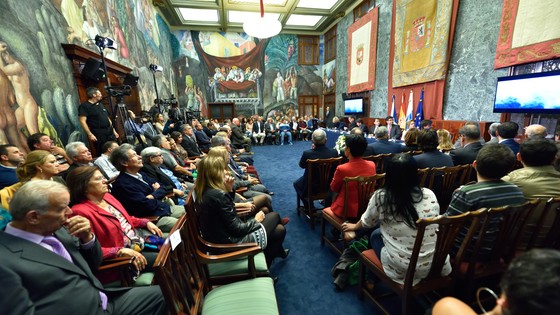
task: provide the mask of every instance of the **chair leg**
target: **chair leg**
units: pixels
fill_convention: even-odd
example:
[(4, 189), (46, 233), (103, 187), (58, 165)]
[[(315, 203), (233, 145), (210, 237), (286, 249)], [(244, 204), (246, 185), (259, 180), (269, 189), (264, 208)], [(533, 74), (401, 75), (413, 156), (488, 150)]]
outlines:
[(325, 229), (326, 221), (324, 217), (322, 215), (321, 217), (321, 246), (324, 247), (325, 241)]

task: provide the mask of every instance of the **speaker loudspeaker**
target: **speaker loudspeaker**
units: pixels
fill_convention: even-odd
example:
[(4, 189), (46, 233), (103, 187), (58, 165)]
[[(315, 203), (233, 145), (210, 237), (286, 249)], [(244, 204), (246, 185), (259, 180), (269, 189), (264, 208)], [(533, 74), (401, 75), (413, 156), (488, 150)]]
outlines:
[(97, 60), (93, 58), (89, 58), (85, 64), (83, 68), (81, 73), (84, 78), (95, 81), (100, 81), (104, 79), (105, 75), (104, 71), (101, 66), (102, 66), (101, 60)]

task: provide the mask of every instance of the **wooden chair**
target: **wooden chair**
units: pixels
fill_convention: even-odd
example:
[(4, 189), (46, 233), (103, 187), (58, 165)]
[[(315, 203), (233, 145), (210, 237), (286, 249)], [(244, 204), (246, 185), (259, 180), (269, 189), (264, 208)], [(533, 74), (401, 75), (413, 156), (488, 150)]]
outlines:
[[(340, 255), (342, 251), (337, 245), (338, 242), (330, 240), (326, 235), (325, 231), (326, 221), (334, 228), (340, 232), (340, 235), (343, 235), (342, 224), (347, 221), (356, 222), (359, 220), (367, 208), (370, 199), (377, 185), (384, 180), (385, 174), (377, 174), (372, 176), (367, 176), (348, 177), (344, 178), (344, 191), (345, 189), (343, 215), (344, 216), (340, 217), (333, 213), (330, 207), (323, 209), (321, 227), (321, 246), (324, 246), (325, 242), (329, 245)], [(347, 207), (350, 189), (357, 190), (358, 196), (358, 211), (356, 217), (347, 217)], [(345, 249), (346, 246), (346, 242), (342, 236), (341, 240)]]
[(386, 153), (388, 154), (380, 154), (363, 157), (364, 160), (366, 160), (374, 162), (376, 166), (376, 172), (379, 173), (384, 173), (385, 171), (385, 161), (387, 161), (394, 154), (390, 153)]
[(474, 290), (476, 282), (482, 279), (492, 276), (499, 275), (506, 270), (508, 264), (515, 256), (521, 237), (523, 231), (530, 213), (538, 204), (539, 200), (530, 200), (521, 205), (511, 205), (493, 208), (488, 209), (480, 222), (475, 234), (464, 238), (467, 242), (464, 254), (458, 258), (458, 266), (456, 275), (464, 290), (463, 297), (468, 300), (474, 299)]
[[(390, 314), (378, 299), (387, 295), (375, 295), (370, 290), (366, 284), (366, 276), (368, 269), (389, 288), (400, 296), (401, 300), (401, 309), (403, 315), (411, 313), (411, 305), (412, 297), (425, 294), (438, 289), (452, 287), (454, 283), (454, 278), (450, 275), (444, 276), (440, 275), (450, 252), (455, 242), (455, 238), (463, 228), (470, 225), (472, 216), (470, 212), (459, 215), (450, 217), (444, 216), (440, 216), (428, 219), (421, 219), (417, 221), (417, 233), (411, 254), (409, 266), (403, 284), (398, 283), (389, 278), (385, 272), (381, 263), (381, 259), (375, 253), (373, 249), (366, 250), (360, 254), (360, 260), (359, 283), (358, 294), (361, 299), (365, 295), (385, 314)], [(413, 282), (416, 270), (418, 259), (427, 227), (437, 225), (436, 233), (437, 237), (430, 269), (428, 275), (418, 283), (414, 285)]]
[(154, 265), (156, 277), (166, 301), (170, 314), (234, 314), (251, 314), (258, 310), (258, 314), (279, 314), (272, 279), (268, 278), (255, 278), (221, 286), (213, 290), (209, 286), (207, 276), (195, 258), (195, 240), (191, 238), (192, 234), (188, 229), (187, 218), (185, 214), (177, 222), (170, 234), (179, 233), (181, 242), (172, 250), (170, 241), (166, 241), (161, 249)]
[(451, 200), (452, 194), (455, 189), (459, 187), (461, 176), (464, 172), (467, 166), (460, 165), (462, 166), (442, 167), (419, 169), (418, 171), (420, 179), (420, 186), (432, 190), (435, 194), (440, 205), (440, 209), (441, 213), (445, 213), (448, 206)]
[(523, 252), (535, 248), (556, 248), (557, 250), (560, 243), (560, 197), (553, 197), (551, 198), (536, 198), (530, 200), (535, 200), (538, 202), (534, 209), (530, 211), (516, 246), (516, 252)]
[(269, 273), (266, 259), (262, 250), (256, 243), (228, 244), (218, 244), (209, 242), (203, 239), (200, 233), (196, 205), (193, 199), (192, 193), (190, 193), (185, 204), (185, 210), (188, 218), (189, 230), (192, 234), (196, 251), (196, 258), (201, 264), (208, 276), (211, 285), (215, 285), (234, 282), (239, 280), (257, 277), (268, 277)]
[(470, 182), (475, 181), (477, 180), (476, 173), (476, 171), (472, 165), (473, 164), (466, 164), (460, 166), (464, 167), (459, 180), (459, 186), (464, 185)]
[(315, 210), (321, 210), (314, 207), (314, 201), (319, 200), (324, 200), (327, 196), (329, 192), (332, 179), (337, 166), (341, 163), (343, 157), (338, 157), (336, 158), (307, 160), (307, 208), (303, 207), (300, 207), (300, 199), (297, 195), (297, 212), (298, 216), (302, 213), (309, 219), (311, 228), (314, 229), (315, 223), (315, 218), (318, 216)]
[(546, 212), (551, 215), (555, 214), (555, 218), (551, 225), (549, 232), (546, 237), (544, 243), (544, 248), (552, 248), (560, 250), (560, 197), (556, 197), (548, 200), (547, 203), (547, 208)]

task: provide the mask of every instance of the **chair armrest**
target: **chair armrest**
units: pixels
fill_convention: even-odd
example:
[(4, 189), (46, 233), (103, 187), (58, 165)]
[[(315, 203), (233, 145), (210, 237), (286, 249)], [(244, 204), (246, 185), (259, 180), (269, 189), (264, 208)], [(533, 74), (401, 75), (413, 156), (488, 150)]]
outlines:
[(254, 265), (253, 257), (257, 254), (261, 252), (262, 250), (259, 245), (246, 248), (227, 253), (219, 254), (214, 254), (216, 253), (211, 254), (205, 253), (197, 249), (197, 254), (201, 262), (205, 264), (225, 261), (236, 260), (243, 258), (249, 258), (251, 263)]
[(249, 189), (246, 187), (241, 187), (237, 189), (236, 188), (236, 193), (241, 193), (246, 191)]
[(240, 243), (222, 244), (212, 243), (205, 240), (200, 236), (197, 236), (199, 244), (203, 247), (202, 250), (212, 253), (217, 252), (231, 252), (248, 248), (256, 247), (260, 248), (257, 243)]

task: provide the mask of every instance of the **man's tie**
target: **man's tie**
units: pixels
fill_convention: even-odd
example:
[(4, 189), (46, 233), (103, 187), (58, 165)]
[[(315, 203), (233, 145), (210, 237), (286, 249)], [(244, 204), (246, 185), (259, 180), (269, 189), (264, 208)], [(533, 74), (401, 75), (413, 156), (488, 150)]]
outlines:
[[(56, 237), (52, 236), (47, 236), (43, 238), (42, 243), (49, 245), (54, 253), (64, 258), (73, 264), (73, 261), (69, 253), (61, 242)], [(99, 290), (99, 294), (103, 311), (107, 310), (108, 298), (106, 294)]]
[(388, 134), (390, 138), (391, 132), (391, 125), (388, 125)]

